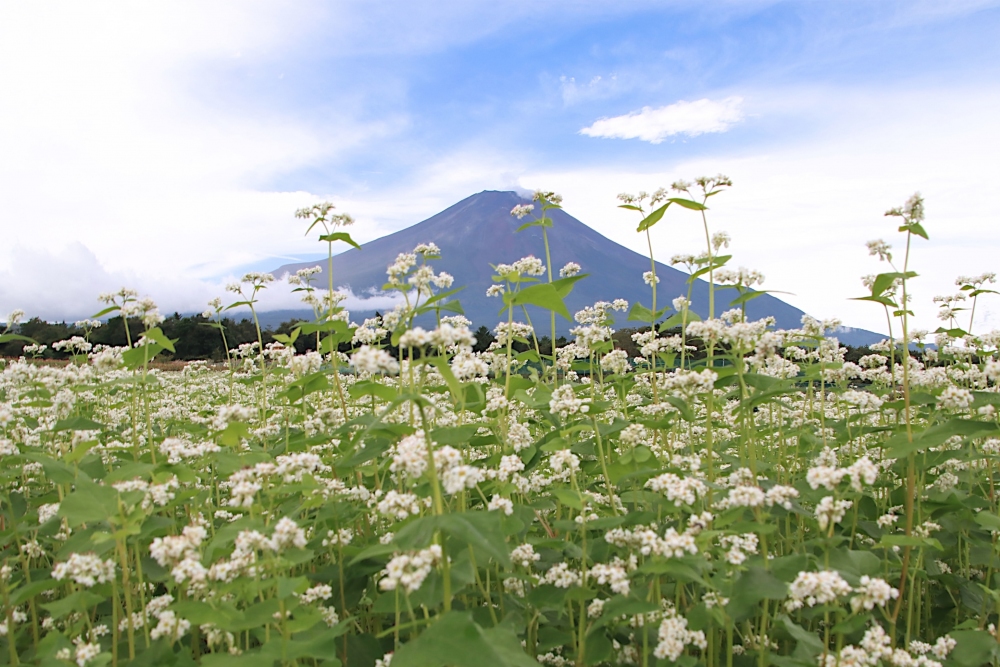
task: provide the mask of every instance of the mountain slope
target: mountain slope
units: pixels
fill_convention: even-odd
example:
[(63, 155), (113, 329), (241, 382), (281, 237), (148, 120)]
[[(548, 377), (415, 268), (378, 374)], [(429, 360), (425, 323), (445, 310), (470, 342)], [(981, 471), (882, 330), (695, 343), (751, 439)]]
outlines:
[[(433, 262), (437, 271), (446, 271), (454, 276), (456, 287), (466, 287), (458, 295), (467, 316), (477, 326), (484, 324), (492, 328), (500, 319), (501, 300), (484, 296), (487, 288), (493, 284), (491, 264), (510, 263), (526, 255), (534, 255), (544, 260), (545, 252), (541, 230), (536, 227), (515, 234), (516, 228), (523, 222), (512, 217), (509, 212), (516, 204), (530, 203), (514, 192), (485, 191), (469, 197), (420, 223), (365, 244), (361, 250), (352, 249), (334, 257), (334, 282), (338, 287), (349, 286), (356, 295), (382, 286), (386, 279), (385, 269), (399, 253), (409, 252), (420, 243), (433, 242), (440, 247), (443, 259)], [(570, 261), (578, 262), (589, 277), (579, 282), (566, 300), (567, 307), (573, 312), (600, 300), (611, 301), (618, 298), (651, 306), (651, 290), (643, 281), (642, 274), (650, 268), (649, 259), (604, 237), (564, 211), (549, 211), (554, 224), (548, 234), (555, 271)], [(798, 327), (804, 312), (769, 295), (763, 295), (747, 303), (748, 316), (754, 320), (772, 314), (780, 328)], [(658, 288), (658, 307), (668, 306), (674, 297), (688, 294), (687, 273), (657, 262)], [(708, 284), (699, 279), (692, 289), (693, 310), (704, 317), (708, 309)], [(736, 292), (730, 289), (716, 291), (716, 314), (726, 309)], [(539, 310), (529, 309), (532, 320), (541, 334), (548, 332), (548, 315)], [(313, 262), (282, 265), (273, 272), (278, 276), (325, 262)], [(854, 329), (843, 341), (860, 336), (877, 340), (882, 337)], [(557, 317), (558, 332), (564, 335), (573, 324)], [(619, 314), (617, 326), (626, 326), (624, 314)], [(314, 284), (326, 285), (325, 271)], [(365, 313), (353, 312), (352, 317), (356, 320)]]

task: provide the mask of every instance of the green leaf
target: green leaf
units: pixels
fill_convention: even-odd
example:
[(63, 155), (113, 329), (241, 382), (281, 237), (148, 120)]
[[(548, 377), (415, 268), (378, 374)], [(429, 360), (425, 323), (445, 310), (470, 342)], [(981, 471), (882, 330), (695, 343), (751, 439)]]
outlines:
[(551, 495), (564, 505), (582, 511), (584, 502), (579, 492), (575, 490), (567, 488), (556, 488), (551, 491)]
[(88, 481), (79, 480), (74, 491), (63, 499), (59, 508), (59, 515), (66, 519), (71, 526), (75, 527), (84, 523), (104, 521), (118, 514), (118, 493), (112, 488), (98, 485)]
[(952, 419), (944, 423), (936, 425), (914, 435), (911, 441), (905, 432), (894, 435), (885, 442), (884, 447), (888, 455), (894, 458), (904, 458), (913, 452), (924, 451), (931, 447), (939, 446), (949, 439), (955, 436), (972, 437), (979, 437), (1000, 431), (996, 423), (961, 419)]
[(560, 293), (551, 283), (540, 283), (523, 289), (510, 295), (510, 305), (532, 305), (555, 312), (568, 320), (572, 319)]
[(169, 339), (158, 326), (145, 330), (143, 335), (148, 339), (153, 341), (174, 354), (175, 350), (173, 343), (180, 339)]
[(850, 300), (855, 300), (868, 301), (878, 303), (891, 308), (897, 308), (898, 306), (893, 300), (887, 297), (883, 296), (873, 297), (875, 296), (867, 296), (863, 297), (859, 297), (850, 299)]
[(1000, 516), (988, 511), (979, 511), (974, 517), (975, 522), (985, 529), (993, 531), (994, 530), (1000, 531)]
[(503, 567), (510, 567), (509, 548), (506, 542), (500, 512), (466, 512), (448, 514), (439, 516), (440, 528), (453, 537), (480, 549), (494, 559)]
[(872, 288), (872, 296), (877, 297), (890, 288), (894, 281), (898, 279), (907, 279), (917, 277), (918, 273), (911, 271), (906, 272), (891, 272), (879, 274), (875, 278)]
[(666, 210), (672, 202), (668, 201), (667, 203), (653, 211), (641, 221), (637, 229), (637, 232), (641, 232), (645, 231), (657, 223), (663, 216)]
[(628, 314), (628, 321), (632, 321), (653, 322), (663, 316), (670, 308), (663, 308), (654, 312), (644, 306), (640, 303), (636, 302), (631, 307)]
[(2, 344), (11, 341), (18, 340), (26, 342), (33, 344), (38, 344), (34, 340), (28, 337), (17, 334), (11, 333), (6, 333), (1, 335), (0, 336), (0, 344)]
[(667, 201), (670, 202), (675, 203), (683, 207), (691, 210), (702, 211), (707, 210), (707, 206), (698, 202), (692, 200), (680, 198), (671, 198)]
[(456, 377), (452, 371), (449, 364), (448, 358), (443, 356), (437, 356), (433, 357), (426, 357), (419, 361), (435, 367), (444, 379), (456, 403), (460, 403), (464, 399), (465, 395), (462, 384)]
[(44, 579), (20, 586), (11, 593), (10, 600), (10, 604), (15, 605), (19, 605), (33, 597), (47, 590), (59, 587), (63, 582), (53, 579)]
[(796, 642), (796, 647), (793, 654), (796, 658), (803, 659), (813, 663), (816, 656), (823, 652), (824, 646), (822, 642), (816, 634), (808, 631), (796, 624), (786, 614), (779, 614), (776, 618)]
[(925, 239), (925, 240), (929, 240), (929, 236), (925, 230), (919, 222), (912, 222), (905, 226), (910, 232)]
[(40, 463), (46, 476), (49, 480), (58, 484), (64, 484), (73, 483), (76, 479), (77, 475), (73, 468), (60, 461), (44, 455), (28, 452), (21, 455), (22, 458)]
[(431, 440), (436, 443), (442, 445), (449, 445), (461, 447), (465, 447), (476, 434), (479, 428), (478, 424), (466, 424), (466, 425), (450, 427), (442, 427), (435, 429), (431, 432)]
[(42, 607), (47, 610), (54, 619), (58, 619), (74, 612), (81, 612), (85, 613), (92, 607), (104, 601), (105, 597), (86, 590), (81, 590), (66, 597), (51, 603), (41, 604)]
[(359, 250), (361, 250), (361, 246), (354, 241), (348, 233), (344, 232), (335, 232), (337, 233), (326, 234), (319, 237), (319, 241), (331, 242), (342, 241), (350, 245)]
[(225, 429), (218, 434), (217, 439), (220, 444), (227, 447), (235, 447), (239, 446), (244, 438), (250, 438), (250, 432), (247, 424), (242, 422), (232, 422), (227, 425)]
[(154, 342), (149, 344), (129, 349), (122, 353), (122, 360), (125, 366), (130, 370), (134, 370), (153, 360), (156, 356), (166, 348), (158, 343)]
[(740, 621), (750, 616), (759, 602), (766, 599), (773, 600), (781, 600), (787, 595), (788, 585), (777, 578), (769, 572), (757, 566), (751, 566), (737, 578), (733, 585), (730, 606), (727, 611), (735, 620)]
[(589, 274), (578, 274), (578, 275), (566, 277), (555, 280), (551, 283), (552, 287), (556, 290), (560, 297), (565, 298), (570, 294), (576, 282), (580, 281), (589, 276)]
[(601, 615), (593, 624), (591, 632), (608, 624), (616, 621), (623, 616), (632, 616), (657, 611), (661, 608), (656, 602), (621, 596), (616, 596), (606, 601)]
[(537, 667), (538, 662), (526, 654), (513, 630), (503, 625), (488, 629), (484, 629), (475, 623), (470, 612), (452, 611), (439, 616), (436, 622), (414, 639), (402, 645), (392, 658), (393, 667), (517, 667)]
[(91, 316), (91, 319), (97, 319), (113, 312), (120, 310), (119, 305), (113, 305), (106, 308)]
[(81, 416), (74, 416), (66, 419), (58, 420), (53, 429), (55, 432), (70, 430), (80, 431), (81, 430), (104, 430), (107, 426)]
[(396, 389), (370, 380), (365, 380), (356, 383), (347, 389), (351, 399), (357, 399), (364, 396), (374, 396), (386, 401), (392, 401), (397, 395)]
[(991, 664), (998, 651), (997, 641), (987, 632), (979, 630), (959, 630), (948, 633), (958, 643), (949, 656), (950, 661), (962, 667), (976, 667), (983, 665)]
[(914, 535), (883, 535), (880, 541), (876, 546), (881, 547), (892, 547), (896, 546), (921, 548), (926, 547), (931, 547), (940, 551), (945, 550), (942, 545), (936, 538), (922, 537)]

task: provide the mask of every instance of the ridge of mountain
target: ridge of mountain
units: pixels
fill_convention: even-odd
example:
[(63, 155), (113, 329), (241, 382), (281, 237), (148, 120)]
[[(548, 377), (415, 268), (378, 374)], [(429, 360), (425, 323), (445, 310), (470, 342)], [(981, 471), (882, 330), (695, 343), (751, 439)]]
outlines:
[[(334, 285), (348, 288), (358, 296), (380, 289), (386, 280), (385, 268), (401, 253), (410, 252), (420, 243), (434, 242), (441, 250), (441, 259), (432, 262), (436, 272), (445, 271), (454, 276), (454, 287), (466, 287), (456, 295), (473, 326), (486, 325), (491, 328), (500, 320), (501, 300), (484, 296), (486, 291), (493, 284), (491, 264), (510, 263), (529, 254), (545, 259), (544, 243), (540, 227), (514, 232), (524, 222), (509, 215), (513, 206), (531, 202), (512, 191), (487, 191), (469, 196), (428, 219), (335, 256), (333, 263)], [(651, 268), (649, 258), (610, 240), (559, 208), (548, 212), (553, 224), (548, 233), (553, 266), (557, 268), (575, 261), (589, 277), (577, 283), (565, 302), (571, 313), (600, 301), (626, 300), (651, 306), (651, 290), (643, 281), (643, 273)], [(805, 312), (767, 294), (747, 302), (747, 315), (751, 320), (773, 315), (779, 328), (798, 328)], [(657, 261), (658, 307), (668, 306), (673, 298), (688, 294), (688, 274)], [(883, 336), (865, 330), (844, 328), (836, 334), (845, 344), (862, 345), (882, 340)], [(698, 279), (691, 287), (692, 309), (704, 318), (708, 310), (708, 283)], [(315, 278), (315, 285), (327, 285), (325, 261), (284, 264), (272, 272), (278, 277), (308, 267), (320, 265), (324, 272)], [(529, 315), (543, 336), (548, 329), (548, 314), (529, 306)], [(736, 295), (735, 289), (716, 289), (717, 315)], [(565, 334), (576, 324), (557, 316), (558, 334)], [(626, 314), (616, 313), (616, 327), (626, 326)], [(352, 310), (354, 320), (370, 313)]]

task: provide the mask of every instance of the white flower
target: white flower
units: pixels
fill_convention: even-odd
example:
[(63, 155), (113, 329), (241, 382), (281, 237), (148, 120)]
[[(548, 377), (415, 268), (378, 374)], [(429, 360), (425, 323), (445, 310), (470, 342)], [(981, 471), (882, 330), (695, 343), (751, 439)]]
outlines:
[(663, 494), (678, 507), (684, 504), (693, 506), (698, 497), (704, 496), (709, 488), (700, 480), (694, 477), (682, 478), (672, 473), (664, 473), (647, 481), (644, 487)]
[(943, 410), (952, 411), (961, 411), (969, 409), (973, 403), (974, 397), (970, 390), (949, 385), (943, 390), (938, 398), (938, 404)]
[(671, 662), (676, 662), (687, 645), (693, 645), (703, 650), (707, 647), (707, 642), (703, 631), (692, 631), (687, 629), (688, 621), (672, 611), (663, 618), (658, 629), (658, 643), (654, 650), (654, 654), (657, 658)]
[(326, 584), (322, 584), (309, 588), (299, 595), (299, 599), (302, 604), (310, 604), (322, 600), (328, 600), (333, 595), (333, 591), (332, 587)]
[(384, 591), (396, 590), (401, 587), (409, 594), (418, 590), (433, 568), (442, 560), (442, 550), (440, 545), (435, 544), (426, 549), (406, 554), (398, 554), (392, 558), (382, 572), (384, 576), (379, 582), (379, 588)]
[(177, 640), (184, 636), (190, 628), (191, 624), (190, 621), (177, 618), (175, 612), (167, 610), (160, 613), (157, 626), (150, 633), (150, 637), (155, 640), (161, 637), (167, 637), (172, 642)]
[(884, 607), (889, 601), (898, 598), (899, 591), (880, 578), (873, 578), (865, 575), (860, 578), (860, 585), (853, 591), (859, 594), (850, 600), (852, 610), (857, 613), (863, 609), (870, 611), (876, 606)]
[(837, 572), (825, 570), (818, 572), (800, 572), (789, 588), (789, 599), (785, 605), (788, 612), (807, 606), (812, 607), (818, 604), (825, 604), (835, 601), (838, 597), (846, 595), (852, 592), (850, 585)]
[(279, 553), (288, 548), (293, 547), (301, 549), (305, 547), (307, 543), (305, 531), (297, 525), (295, 521), (286, 517), (278, 521), (275, 527), (273, 535), (269, 543), (269, 547), (274, 551)]
[(535, 207), (531, 204), (518, 204), (511, 210), (510, 214), (518, 219), (522, 219), (532, 212)]
[(570, 568), (568, 564), (564, 562), (559, 562), (552, 566), (541, 578), (541, 582), (551, 584), (559, 588), (568, 588), (572, 586), (580, 585), (582, 578), (579, 572)]
[(815, 513), (820, 529), (825, 531), (831, 524), (839, 523), (843, 518), (847, 510), (851, 508), (853, 504), (852, 501), (842, 500), (836, 500), (831, 496), (825, 496), (817, 507)]
[(351, 363), (359, 372), (373, 374), (383, 373), (394, 374), (398, 372), (399, 368), (398, 362), (386, 351), (371, 347), (367, 345), (362, 345), (351, 357)]
[(561, 277), (570, 277), (575, 276), (580, 273), (581, 267), (579, 263), (573, 262), (569, 262), (561, 268), (559, 273)]
[(533, 545), (525, 543), (516, 547), (511, 552), (511, 561), (516, 565), (529, 569), (531, 568), (532, 564), (540, 560), (540, 555), (534, 552)]
[(492, 511), (495, 510), (502, 510), (507, 517), (513, 514), (513, 502), (509, 499), (494, 495), (491, 499), (488, 505), (488, 510)]
[(59, 580), (67, 578), (84, 587), (90, 588), (97, 584), (110, 582), (115, 576), (115, 564), (113, 560), (101, 560), (95, 553), (73, 553), (66, 562), (59, 562), (54, 565), (52, 571), (52, 578)]
[(581, 413), (588, 413), (591, 400), (589, 397), (581, 399), (577, 398), (573, 389), (572, 385), (564, 384), (556, 388), (552, 393), (552, 397), (548, 404), (551, 412), (559, 415), (561, 419), (565, 419), (570, 415)]
[(400, 520), (419, 513), (421, 505), (420, 500), (416, 495), (409, 493), (400, 493), (394, 490), (390, 490), (381, 501), (378, 502), (377, 507), (380, 514)]

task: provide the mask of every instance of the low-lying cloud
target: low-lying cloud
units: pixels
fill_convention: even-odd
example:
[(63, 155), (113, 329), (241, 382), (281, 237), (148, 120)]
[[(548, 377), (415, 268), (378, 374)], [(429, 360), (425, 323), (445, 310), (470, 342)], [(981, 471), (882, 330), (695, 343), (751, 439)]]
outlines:
[(717, 101), (703, 99), (692, 102), (682, 100), (670, 105), (657, 108), (647, 107), (624, 115), (598, 120), (588, 127), (581, 129), (580, 133), (588, 136), (603, 138), (638, 139), (655, 144), (661, 143), (666, 138), (677, 135), (697, 136), (702, 134), (725, 132), (745, 118), (742, 109), (743, 97), (733, 96)]
[[(0, 269), (0, 321), (5, 321), (9, 312), (18, 309), (24, 310), (28, 318), (37, 317), (50, 321), (75, 321), (88, 318), (105, 306), (97, 300), (100, 293), (116, 291), (123, 287), (136, 289), (142, 297), (152, 297), (163, 314), (179, 313), (202, 313), (210, 299), (219, 296), (225, 304), (240, 300), (239, 296), (224, 290), (227, 284), (238, 281), (238, 276), (202, 278), (178, 271), (167, 277), (108, 269), (87, 245), (77, 242), (58, 249), (17, 246), (10, 248), (5, 268)], [(348, 296), (341, 304), (347, 310), (361, 314), (376, 311), (387, 312), (404, 299), (401, 293), (387, 293), (372, 289), (356, 293), (349, 287), (340, 287)], [(258, 294), (257, 312), (263, 312), (310, 309), (281, 275), (278, 280)], [(232, 314), (238, 317), (250, 311), (234, 310)]]

